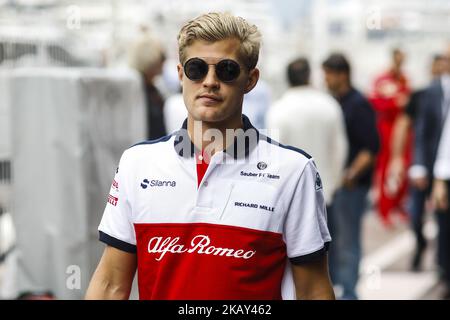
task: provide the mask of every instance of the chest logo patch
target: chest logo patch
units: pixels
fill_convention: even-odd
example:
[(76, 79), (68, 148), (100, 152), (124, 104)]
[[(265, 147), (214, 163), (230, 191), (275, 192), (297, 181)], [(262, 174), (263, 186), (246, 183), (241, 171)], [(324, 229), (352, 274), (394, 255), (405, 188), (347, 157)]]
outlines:
[(259, 170), (263, 170), (267, 168), (267, 163), (261, 161), (261, 163), (260, 161), (257, 165), (257, 167)]
[(165, 181), (159, 180), (153, 180), (143, 179), (143, 180), (140, 185), (142, 189), (147, 189), (147, 187), (176, 187), (176, 181), (164, 180)]

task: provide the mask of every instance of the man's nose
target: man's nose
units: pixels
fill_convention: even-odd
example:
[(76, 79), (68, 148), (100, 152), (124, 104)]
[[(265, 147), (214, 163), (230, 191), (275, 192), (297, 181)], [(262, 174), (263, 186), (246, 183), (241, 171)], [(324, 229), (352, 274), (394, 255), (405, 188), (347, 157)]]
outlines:
[(208, 72), (203, 81), (203, 86), (206, 87), (211, 87), (216, 88), (220, 86), (220, 82), (218, 78), (217, 77), (215, 70), (215, 66), (213, 65), (209, 65), (208, 68)]

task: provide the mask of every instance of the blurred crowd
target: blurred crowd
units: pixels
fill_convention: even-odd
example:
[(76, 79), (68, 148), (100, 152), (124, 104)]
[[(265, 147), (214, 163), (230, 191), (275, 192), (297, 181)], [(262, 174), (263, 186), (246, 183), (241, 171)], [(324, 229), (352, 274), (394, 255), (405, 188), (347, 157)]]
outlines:
[[(413, 90), (402, 67), (409, 54), (398, 47), (391, 50), (391, 63), (372, 81), (373, 85), (368, 92), (362, 92), (352, 84), (352, 74), (358, 73), (346, 56), (338, 52), (330, 54), (321, 64), (327, 91), (311, 86), (311, 69), (309, 61), (303, 57), (298, 57), (286, 66), (286, 76), (290, 87), (276, 101), (272, 101), (271, 87), (261, 79), (253, 91), (245, 96), (243, 111), (250, 119), (256, 128), (276, 129), (281, 143), (301, 148), (312, 155), (322, 176), (328, 214), (328, 221), (333, 240), (329, 250), (330, 273), (333, 283), (341, 288), (340, 299), (358, 299), (356, 288), (359, 276), (359, 264), (361, 259), (362, 217), (369, 210), (376, 212), (385, 228), (395, 228), (397, 223), (408, 224), (416, 237), (416, 247), (410, 267), (413, 272), (421, 270), (424, 251), (427, 245), (423, 232), (425, 214), (431, 211), (438, 226), (438, 245), (436, 261), (440, 279), (447, 289), (443, 298), (450, 298), (450, 216), (448, 187), (450, 182), (450, 117), (448, 111), (450, 104), (450, 46), (446, 52), (430, 52), (430, 65), (422, 68), (429, 68), (431, 82), (424, 88)], [(141, 37), (130, 47), (129, 64), (141, 74), (145, 88), (147, 112), (147, 139), (157, 139), (178, 129), (187, 115), (177, 77), (170, 79), (176, 92), (168, 95), (158, 83), (158, 76), (163, 73), (166, 54), (159, 41), (144, 30)]]

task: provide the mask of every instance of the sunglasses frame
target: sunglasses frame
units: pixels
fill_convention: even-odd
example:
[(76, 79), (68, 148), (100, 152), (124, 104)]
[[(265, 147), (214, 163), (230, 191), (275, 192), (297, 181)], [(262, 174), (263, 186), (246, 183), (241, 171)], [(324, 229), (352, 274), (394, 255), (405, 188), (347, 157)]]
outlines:
[[(189, 59), (184, 63), (183, 67), (184, 73), (189, 80), (194, 81), (199, 81), (205, 78), (207, 75), (209, 71), (209, 66), (214, 64), (215, 68), (215, 73), (217, 78), (222, 82), (227, 83), (231, 83), (235, 81), (239, 76), (241, 73), (242, 66), (236, 61), (232, 59), (223, 59), (216, 63), (210, 64), (212, 63), (207, 63), (205, 60), (198, 57), (194, 57)], [(228, 81), (222, 80), (218, 72), (217, 71), (217, 65), (226, 61), (230, 61), (234, 63), (239, 67), (239, 71), (234, 79)], [(208, 66), (207, 71), (202, 77), (198, 79), (194, 79), (190, 78), (186, 71), (186, 66), (189, 62), (195, 60), (197, 60), (202, 62), (203, 63)]]

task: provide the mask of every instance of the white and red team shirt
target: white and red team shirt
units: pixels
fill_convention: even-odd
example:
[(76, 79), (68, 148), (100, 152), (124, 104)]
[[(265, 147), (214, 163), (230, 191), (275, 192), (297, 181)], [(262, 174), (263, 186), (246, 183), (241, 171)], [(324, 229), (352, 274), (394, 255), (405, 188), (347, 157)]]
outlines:
[[(258, 133), (256, 139), (248, 139), (242, 152), (236, 146), (214, 154), (207, 165), (186, 135), (186, 120), (181, 130), (158, 140), (137, 144), (124, 152), (114, 179), (103, 217), (99, 227), (100, 240), (111, 246), (137, 255), (138, 269), (138, 283), (140, 299), (196, 299), (233, 300), (296, 299), (290, 264), (300, 264), (324, 255), (331, 240), (327, 226), (325, 205), (320, 177), (312, 158), (301, 150), (281, 145)], [(247, 117), (243, 116), (244, 132), (250, 129), (254, 130)]]

